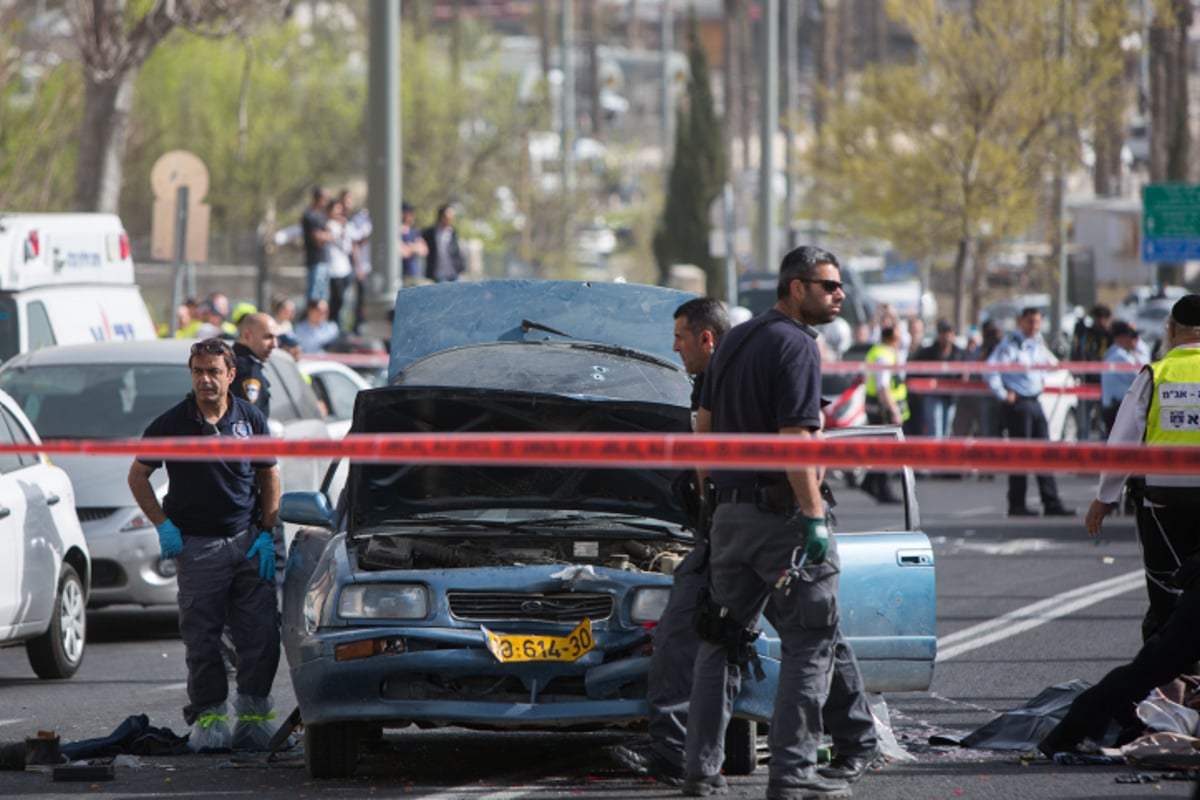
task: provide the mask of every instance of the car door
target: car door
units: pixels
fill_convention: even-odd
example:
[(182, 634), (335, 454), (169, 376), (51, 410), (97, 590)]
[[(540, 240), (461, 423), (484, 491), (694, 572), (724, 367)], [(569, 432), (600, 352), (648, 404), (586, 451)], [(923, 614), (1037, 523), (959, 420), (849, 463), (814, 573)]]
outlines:
[[(23, 521), (25, 517), (25, 496), (17, 477), (21, 468), (20, 457), (14, 453), (0, 453), (0, 641), (5, 641), (13, 636), (20, 609), (20, 589), (18, 577), (22, 568), (25, 549)], [(0, 443), (14, 444), (14, 438), (7, 421), (0, 417)], [(7, 415), (1, 408), (0, 414)]]
[[(14, 499), (22, 513), (9, 515), (15, 525), (19, 551), (14, 577), (17, 633), (25, 635), (43, 632), (54, 608), (62, 557), (67, 547), (61, 533), (69, 525), (77, 526), (72, 488), (64, 472), (50, 466), (38, 453), (0, 455), (0, 477), (15, 484), (20, 497)], [(9, 409), (0, 404), (0, 424), (8, 441), (26, 445), (34, 443), (29, 432)]]

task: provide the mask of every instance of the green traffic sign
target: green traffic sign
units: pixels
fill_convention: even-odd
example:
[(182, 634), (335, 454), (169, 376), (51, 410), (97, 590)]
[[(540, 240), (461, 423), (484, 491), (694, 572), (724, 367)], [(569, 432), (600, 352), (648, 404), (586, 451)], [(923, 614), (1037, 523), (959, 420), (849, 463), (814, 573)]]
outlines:
[(1172, 262), (1200, 259), (1200, 184), (1171, 183), (1167, 184), (1146, 184), (1142, 190), (1143, 211), (1142, 220), (1142, 257), (1145, 262)]

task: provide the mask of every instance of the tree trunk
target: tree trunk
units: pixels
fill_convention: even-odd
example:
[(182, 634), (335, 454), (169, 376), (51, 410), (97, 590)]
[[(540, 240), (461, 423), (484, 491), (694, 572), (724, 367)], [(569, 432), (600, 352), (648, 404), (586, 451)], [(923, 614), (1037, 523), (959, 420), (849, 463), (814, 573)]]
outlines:
[(953, 268), (955, 292), (953, 313), (957, 329), (961, 331), (966, 329), (969, 324), (969, 320), (974, 319), (964, 301), (967, 297), (967, 273), (969, 242), (964, 238), (958, 242)]
[(124, 153), (129, 131), (130, 115), (137, 69), (129, 69), (110, 80), (99, 82), (88, 79), (86, 84), (74, 205), (77, 211), (117, 212), (122, 185)]

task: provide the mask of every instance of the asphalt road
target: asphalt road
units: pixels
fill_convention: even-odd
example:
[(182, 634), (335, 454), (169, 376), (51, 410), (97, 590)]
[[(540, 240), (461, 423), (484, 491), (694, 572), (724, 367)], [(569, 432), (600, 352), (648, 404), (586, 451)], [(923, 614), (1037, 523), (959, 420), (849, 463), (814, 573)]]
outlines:
[[(940, 658), (930, 691), (886, 696), (893, 732), (907, 760), (894, 760), (854, 785), (855, 798), (950, 800), (961, 798), (1190, 798), (1193, 784), (1168, 780), (1132, 785), (1116, 779), (1140, 772), (1158, 777), (1162, 771), (1129, 767), (1064, 767), (1039, 759), (1027, 762), (1011, 751), (994, 752), (930, 745), (931, 734), (969, 732), (1008, 709), (1018, 707), (1052, 684), (1078, 678), (1094, 681), (1136, 652), (1145, 599), (1139, 576), (1140, 558), (1129, 518), (1110, 518), (1105, 537), (1094, 543), (1083, 533), (1082, 516), (1095, 482), (1091, 476), (1059, 478), (1065, 500), (1080, 510), (1075, 519), (1004, 520), (1004, 480), (920, 480), (923, 526), (934, 542), (937, 564)], [(391, 732), (366, 748), (354, 779), (312, 782), (295, 754), (268, 764), (262, 759), (191, 755), (139, 759), (140, 766), (118, 766), (115, 781), (56, 783), (45, 773), (0, 771), (0, 796), (127, 798), (172, 797), (348, 797), (389, 796), (491, 800), (569, 797), (611, 798), (679, 796), (678, 791), (619, 772), (604, 750), (627, 737), (616, 734), (514, 734), (407, 730)], [(80, 672), (70, 681), (50, 683), (34, 679), (21, 648), (0, 649), (0, 746), (48, 729), (67, 742), (108, 734), (129, 714), (147, 713), (152, 724), (186, 732), (179, 711), (185, 693), (183, 653), (171, 610), (110, 609), (90, 614), (89, 651)], [(753, 776), (732, 778), (730, 797), (763, 797), (767, 770), (761, 767)], [(842, 490), (843, 509), (886, 521), (895, 510), (871, 505), (853, 490)], [(295, 703), (283, 668), (276, 685), (277, 709), (283, 717)]]

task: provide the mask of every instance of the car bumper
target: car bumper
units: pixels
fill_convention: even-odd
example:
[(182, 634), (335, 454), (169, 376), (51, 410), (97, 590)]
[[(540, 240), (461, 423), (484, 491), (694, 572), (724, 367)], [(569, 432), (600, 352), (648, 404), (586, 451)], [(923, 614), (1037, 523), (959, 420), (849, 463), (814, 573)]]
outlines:
[(168, 576), (163, 574), (158, 538), (154, 528), (123, 532), (92, 525), (85, 525), (84, 529), (92, 559), (93, 577), (89, 605), (93, 607), (115, 604), (172, 605), (176, 603), (177, 587), (173, 569)]
[[(484, 646), (478, 630), (376, 628), (304, 637), (291, 670), (292, 684), (306, 722), (369, 721), (395, 727), (415, 723), (438, 726), (453, 725), (493, 729), (578, 729), (631, 726), (646, 719), (645, 688), (650, 659), (645, 653), (606, 660), (603, 637), (597, 636), (597, 648), (574, 662), (547, 662), (501, 663)], [(770, 720), (779, 666), (778, 660), (761, 653), (766, 681), (746, 680), (734, 706), (737, 715), (766, 721)], [(335, 660), (335, 646), (373, 638), (405, 641), (407, 647), (432, 645), (436, 648), (343, 661)], [(608, 650), (629, 648), (625, 642)]]

